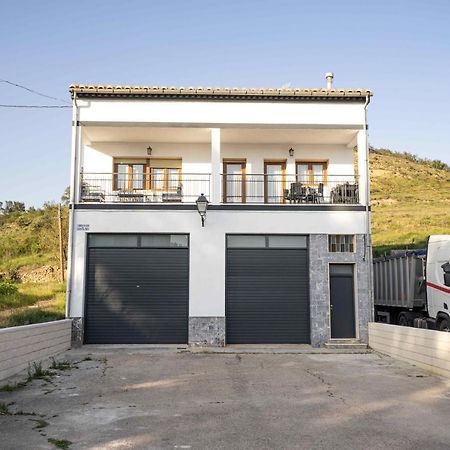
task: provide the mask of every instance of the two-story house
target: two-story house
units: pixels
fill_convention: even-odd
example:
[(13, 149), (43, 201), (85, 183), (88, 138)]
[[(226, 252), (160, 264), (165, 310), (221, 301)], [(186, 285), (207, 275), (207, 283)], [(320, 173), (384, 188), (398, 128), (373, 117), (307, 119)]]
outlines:
[(372, 94), (369, 90), (332, 88), (332, 74), (327, 74), (327, 89), (231, 89), (72, 85), (73, 121), (67, 316), (74, 319), (74, 340), (78, 343), (163, 343), (217, 345), (247, 343), (302, 343), (321, 346), (333, 339), (356, 339), (367, 343), (367, 325), (372, 313), (370, 223), (367, 128), (367, 108)]

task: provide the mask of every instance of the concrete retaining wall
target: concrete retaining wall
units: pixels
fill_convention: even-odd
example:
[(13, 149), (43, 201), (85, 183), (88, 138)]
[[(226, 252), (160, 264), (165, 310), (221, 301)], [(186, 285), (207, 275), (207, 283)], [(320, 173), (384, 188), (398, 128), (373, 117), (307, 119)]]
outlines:
[(410, 363), (437, 374), (450, 378), (450, 333), (431, 330), (397, 326), (380, 323), (369, 323), (369, 346), (379, 352)]
[(58, 321), (0, 329), (0, 381), (19, 372), (28, 367), (28, 364), (48, 358), (66, 350), (70, 349), (71, 335), (71, 320), (67, 319)]

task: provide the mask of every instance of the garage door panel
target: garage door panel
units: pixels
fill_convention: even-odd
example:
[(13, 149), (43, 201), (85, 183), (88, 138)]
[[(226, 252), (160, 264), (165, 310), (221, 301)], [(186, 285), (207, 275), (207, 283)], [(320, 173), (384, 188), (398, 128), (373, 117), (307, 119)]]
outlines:
[(247, 249), (227, 248), (226, 298), (226, 325), (227, 343), (310, 343), (309, 321), (310, 317), (308, 295), (309, 290), (307, 249), (293, 248), (274, 249), (270, 248)]
[(165, 249), (143, 248), (90, 248), (89, 252), (86, 309), (86, 327), (85, 342), (90, 343), (186, 343), (188, 330), (188, 284), (189, 280), (188, 263), (188, 248), (171, 248)]

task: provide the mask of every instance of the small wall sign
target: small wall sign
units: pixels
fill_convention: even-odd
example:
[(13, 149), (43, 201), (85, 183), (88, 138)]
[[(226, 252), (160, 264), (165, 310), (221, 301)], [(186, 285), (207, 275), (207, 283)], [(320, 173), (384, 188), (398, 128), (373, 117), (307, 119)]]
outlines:
[(77, 224), (77, 231), (89, 231), (89, 226), (90, 228), (89, 224)]

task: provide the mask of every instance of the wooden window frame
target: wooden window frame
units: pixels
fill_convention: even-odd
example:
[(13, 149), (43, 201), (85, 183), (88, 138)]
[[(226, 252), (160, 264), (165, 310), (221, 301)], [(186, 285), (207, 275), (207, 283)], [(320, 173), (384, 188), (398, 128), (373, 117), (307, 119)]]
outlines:
[[(281, 165), (282, 169), (281, 184), (282, 194), (286, 188), (286, 172), (287, 160), (264, 160), (264, 203), (269, 203), (268, 198), (268, 180), (267, 165)], [(285, 203), (284, 195), (281, 203)]]
[[(168, 188), (168, 169), (178, 169), (178, 181), (181, 185), (182, 177), (182, 158), (174, 157), (170, 157), (164, 158), (160, 157), (156, 158), (129, 158), (115, 157), (113, 160), (113, 190), (120, 191), (120, 190), (133, 191), (151, 190), (160, 191), (176, 191), (178, 188)], [(160, 161), (171, 160), (180, 161), (180, 167), (160, 168), (164, 170), (164, 187), (160, 189), (153, 188), (152, 161)], [(142, 188), (133, 188), (133, 165), (144, 165), (143, 173), (144, 181)], [(128, 165), (127, 174), (128, 182), (126, 188), (118, 188), (118, 165)]]
[[(130, 158), (128, 162), (125, 158), (115, 158), (113, 162), (113, 190), (124, 191), (140, 191), (148, 189), (148, 175), (147, 171), (148, 165), (148, 159)], [(133, 188), (133, 165), (143, 165), (143, 188)], [(127, 188), (119, 188), (118, 183), (119, 174), (118, 169), (118, 165), (127, 165)]]
[[(323, 173), (322, 180), (324, 186), (328, 184), (328, 160), (295, 160), (295, 175), (297, 182), (305, 183), (309, 186), (316, 186), (319, 184), (314, 182), (313, 165), (322, 165), (323, 169)], [(297, 169), (298, 165), (308, 165), (307, 181), (299, 180), (299, 177)]]
[[(150, 190), (158, 192), (172, 192), (177, 191), (178, 187), (181, 183), (182, 178), (181, 173), (182, 169), (174, 167), (168, 168), (153, 167), (149, 166), (149, 178)], [(154, 187), (154, 179), (153, 170), (155, 169), (164, 170), (163, 179), (163, 188), (158, 188)], [(174, 188), (169, 188), (169, 170), (172, 169), (178, 170), (178, 186)]]
[(227, 203), (227, 164), (240, 164), (242, 173), (241, 199), (241, 203), (246, 203), (246, 159), (238, 158), (236, 159), (232, 158), (228, 158), (222, 160), (223, 168), (223, 175), (222, 180), (223, 184), (222, 188), (223, 196), (223, 203)]

